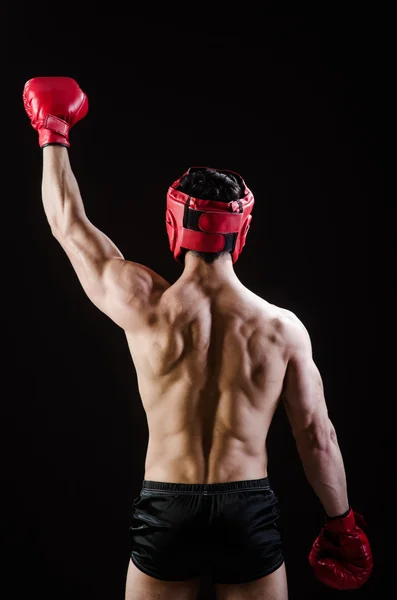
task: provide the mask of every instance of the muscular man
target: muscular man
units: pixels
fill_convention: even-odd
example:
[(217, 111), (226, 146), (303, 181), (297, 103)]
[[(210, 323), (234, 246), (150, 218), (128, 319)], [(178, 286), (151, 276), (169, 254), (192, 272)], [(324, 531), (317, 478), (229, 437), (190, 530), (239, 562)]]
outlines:
[(94, 305), (125, 331), (138, 379), (140, 396), (147, 416), (149, 435), (144, 480), (140, 494), (134, 501), (131, 529), (131, 553), (126, 584), (126, 600), (194, 600), (197, 596), (201, 574), (210, 573), (220, 600), (287, 599), (287, 583), (278, 523), (279, 515), (277, 500), (267, 475), (266, 437), (278, 403), (283, 401), (307, 478), (325, 511), (324, 524), (308, 557), (315, 574), (324, 584), (341, 589), (357, 588), (367, 580), (372, 570), (371, 548), (362, 527), (364, 521), (349, 505), (344, 466), (334, 427), (328, 416), (321, 376), (313, 360), (310, 336), (296, 315), (255, 295), (240, 282), (233, 267), (243, 249), (255, 199), (240, 176), (229, 171), (193, 167), (168, 188), (166, 224), (171, 250), (184, 269), (173, 285), (143, 265), (126, 260), (108, 237), (94, 226), (87, 217), (68, 155), (70, 128), (87, 114), (88, 98), (73, 79), (61, 77), (38, 77), (26, 82), (23, 94), (25, 109), (38, 136), (43, 155), (42, 200), (51, 231), (69, 257), (84, 290)]

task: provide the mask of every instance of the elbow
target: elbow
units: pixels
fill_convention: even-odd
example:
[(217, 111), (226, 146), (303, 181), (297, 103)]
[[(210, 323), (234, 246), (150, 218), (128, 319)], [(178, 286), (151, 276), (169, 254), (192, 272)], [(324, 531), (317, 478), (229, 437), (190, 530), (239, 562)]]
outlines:
[(326, 452), (333, 446), (337, 444), (337, 438), (335, 429), (331, 421), (328, 418), (322, 422), (311, 422), (303, 429), (297, 438), (297, 445), (313, 451), (319, 451)]
[(63, 214), (61, 215), (53, 216), (52, 218), (48, 218), (48, 221), (50, 228), (53, 237), (59, 241), (64, 240), (72, 234), (73, 228), (75, 224), (76, 220), (73, 215), (67, 214)]
[(48, 223), (50, 228), (51, 234), (52, 234), (54, 238), (59, 239), (59, 238), (61, 235), (61, 229), (59, 226), (59, 225), (55, 219), (48, 219)]
[(50, 230), (53, 237), (62, 245), (64, 245), (65, 241), (65, 240), (68, 236), (64, 226), (60, 223), (54, 220), (55, 221), (49, 221)]

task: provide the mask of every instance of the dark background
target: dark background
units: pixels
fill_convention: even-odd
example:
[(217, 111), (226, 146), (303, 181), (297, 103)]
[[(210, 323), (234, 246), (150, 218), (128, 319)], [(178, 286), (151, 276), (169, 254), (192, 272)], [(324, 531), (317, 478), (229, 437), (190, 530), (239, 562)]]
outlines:
[[(245, 250), (235, 268), (238, 278), (257, 294), (296, 313), (310, 331), (316, 361), (323, 376), (330, 416), (335, 424), (346, 467), (351, 505), (366, 518), (374, 555), (374, 573), (365, 587), (344, 596), (366, 599), (382, 596), (388, 571), (385, 533), (393, 508), (387, 455), (390, 450), (392, 411), (389, 392), (383, 390), (382, 346), (377, 333), (377, 314), (388, 314), (380, 274), (381, 222), (385, 197), (384, 168), (389, 121), (390, 37), (387, 26), (391, 18), (380, 4), (366, 11), (361, 5), (321, 4), (322, 8), (277, 11), (270, 3), (214, 9), (188, 5), (178, 11), (150, 6), (141, 11), (115, 3), (105, 7), (88, 3), (64, 7), (11, 5), (3, 13), (4, 84), (2, 90), (6, 133), (3, 147), (2, 290), (3, 398), (1, 404), (2, 473), (2, 535), (4, 554), (0, 587), (2, 597), (12, 600), (35, 596), (45, 599), (123, 600), (129, 553), (128, 527), (132, 502), (141, 487), (148, 432), (124, 333), (93, 306), (85, 296), (65, 254), (50, 233), (41, 203), (41, 151), (20, 100), (25, 81), (39, 75), (73, 76), (87, 94), (91, 105), (87, 117), (72, 130), (70, 156), (89, 218), (112, 239), (128, 259), (145, 264), (173, 282), (182, 272), (169, 251), (164, 222), (165, 190), (190, 165), (207, 165), (239, 171), (256, 196), (253, 221)], [(270, 477), (280, 499), (291, 598), (333, 599), (341, 594), (316, 582), (306, 557), (324, 519), (322, 508), (305, 479), (283, 410), (277, 412), (269, 437)], [(200, 598), (212, 599), (210, 584), (204, 581)]]

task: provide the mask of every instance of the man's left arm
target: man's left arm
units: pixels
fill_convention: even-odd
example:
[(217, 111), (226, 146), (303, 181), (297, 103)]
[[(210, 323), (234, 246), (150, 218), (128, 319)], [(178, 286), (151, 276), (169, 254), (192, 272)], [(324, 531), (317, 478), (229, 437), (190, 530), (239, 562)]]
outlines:
[(107, 236), (91, 223), (86, 214), (76, 178), (71, 167), (67, 148), (59, 145), (49, 145), (42, 148), (43, 158), (42, 195), (45, 213), (53, 235), (63, 248), (69, 258), (82, 286), (88, 297), (96, 306), (124, 330), (133, 330), (145, 325), (154, 309), (158, 297), (169, 285), (164, 279), (143, 265), (125, 260), (121, 252)]

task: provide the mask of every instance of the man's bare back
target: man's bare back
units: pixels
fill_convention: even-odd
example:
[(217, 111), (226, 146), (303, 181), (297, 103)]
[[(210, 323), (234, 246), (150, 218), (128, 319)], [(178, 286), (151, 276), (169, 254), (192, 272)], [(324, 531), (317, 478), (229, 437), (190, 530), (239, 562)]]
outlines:
[(286, 341), (283, 335), (289, 312), (268, 303), (245, 288), (237, 279), (233, 283), (227, 282), (214, 289), (193, 281), (187, 283), (178, 281), (167, 289), (159, 299), (151, 324), (138, 335), (126, 335), (137, 372), (140, 392), (148, 423), (149, 436), (144, 479), (168, 482), (203, 483), (224, 482), (261, 478), (267, 475), (266, 436), (281, 394), (287, 363)]

